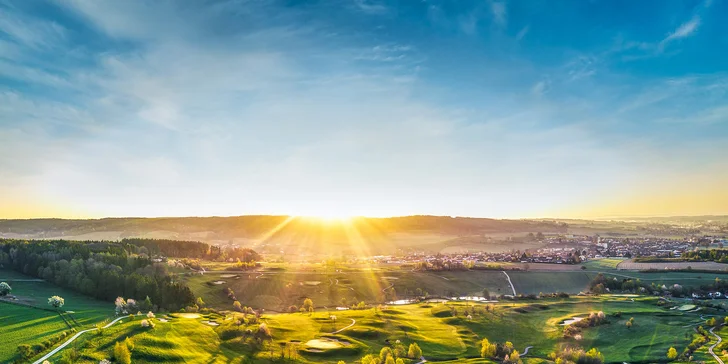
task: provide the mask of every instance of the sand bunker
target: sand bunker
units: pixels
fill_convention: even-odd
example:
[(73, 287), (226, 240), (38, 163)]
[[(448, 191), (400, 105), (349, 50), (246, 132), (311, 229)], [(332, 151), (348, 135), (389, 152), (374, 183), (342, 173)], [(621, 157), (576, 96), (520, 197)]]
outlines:
[(323, 350), (331, 349), (335, 349), (343, 347), (343, 344), (337, 341), (329, 339), (315, 339), (307, 341), (305, 345), (309, 348)]
[(176, 313), (171, 315), (174, 317), (176, 317), (190, 319), (196, 319), (201, 317), (199, 314), (195, 313)]
[(566, 326), (576, 322), (580, 321), (584, 319), (583, 317), (576, 317), (569, 319), (565, 320), (561, 323), (559, 324), (562, 326)]

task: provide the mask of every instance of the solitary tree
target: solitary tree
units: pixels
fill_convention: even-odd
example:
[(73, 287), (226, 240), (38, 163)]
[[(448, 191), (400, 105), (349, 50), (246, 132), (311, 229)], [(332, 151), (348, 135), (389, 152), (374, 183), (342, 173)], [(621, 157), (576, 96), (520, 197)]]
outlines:
[(407, 357), (414, 359), (419, 359), (423, 354), (421, 349), (417, 343), (412, 343), (409, 345)]
[(312, 311), (313, 307), (313, 303), (311, 299), (310, 298), (306, 298), (303, 303), (303, 307), (305, 310), (306, 311)]
[(490, 296), (489, 291), (489, 290), (484, 288), (482, 292), (482, 294), (485, 299), (489, 299)]
[(668, 359), (673, 360), (677, 358), (678, 354), (677, 350), (673, 347), (670, 347), (667, 353), (667, 357)]
[(5, 296), (9, 294), (12, 290), (11, 286), (8, 283), (4, 282), (0, 282), (0, 296)]
[(59, 296), (53, 296), (48, 299), (48, 304), (57, 309), (61, 308), (64, 304), (65, 303), (63, 298)]
[(203, 307), (205, 306), (205, 302), (203, 301), (202, 297), (198, 297), (196, 302), (198, 306), (202, 308)]

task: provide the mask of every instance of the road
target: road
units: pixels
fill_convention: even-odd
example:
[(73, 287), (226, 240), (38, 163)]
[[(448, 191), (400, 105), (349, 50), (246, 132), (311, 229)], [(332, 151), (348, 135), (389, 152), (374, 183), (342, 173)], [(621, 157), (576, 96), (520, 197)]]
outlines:
[(513, 284), (510, 277), (507, 273), (508, 272), (502, 271), (505, 275), (506, 276), (509, 283), (511, 287), (513, 292), (513, 296), (516, 296), (517, 294)]
[[(33, 363), (34, 364), (42, 364), (42, 362), (46, 360), (56, 353), (61, 350), (74, 341), (81, 335), (87, 332), (91, 331), (95, 331), (98, 329), (96, 328), (89, 329), (83, 330), (77, 333), (64, 343)], [(119, 321), (125, 318), (128, 318), (128, 316), (122, 316), (112, 321), (108, 324), (102, 328), (107, 328)]]
[(352, 323), (349, 325), (345, 327), (334, 332), (332, 332), (332, 334), (336, 334), (341, 332), (353, 326), (356, 322), (356, 320), (355, 319), (351, 319)]
[(714, 328), (716, 327), (714, 327), (709, 330), (711, 334), (715, 336), (717, 338), (717, 342), (708, 348), (709, 353), (713, 356), (718, 363), (723, 364), (725, 364), (724, 363), (721, 358), (714, 353), (713, 349), (722, 342), (722, 338), (718, 335), (714, 333)]
[(524, 350), (524, 352), (519, 355), (524, 356), (528, 354), (529, 349), (533, 348), (533, 346), (527, 346)]

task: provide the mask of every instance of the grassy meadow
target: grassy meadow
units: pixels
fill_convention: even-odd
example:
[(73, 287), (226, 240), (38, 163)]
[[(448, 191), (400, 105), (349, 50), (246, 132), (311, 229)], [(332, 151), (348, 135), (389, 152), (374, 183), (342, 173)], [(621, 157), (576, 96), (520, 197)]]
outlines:
[[(67, 351), (74, 351), (77, 363), (95, 363), (105, 358), (111, 358), (114, 344), (128, 337), (133, 341), (132, 363), (218, 363), (263, 362), (280, 358), (287, 344), (297, 347), (297, 361), (307, 363), (334, 363), (340, 360), (351, 363), (368, 354), (377, 354), (382, 347), (399, 340), (406, 345), (416, 341), (428, 360), (473, 363), (490, 362), (479, 358), (479, 342), (483, 338), (498, 342), (512, 341), (518, 351), (523, 352), (526, 346), (532, 346), (524, 360), (528, 363), (548, 362), (548, 353), (565, 346), (598, 347), (609, 363), (652, 363), (664, 360), (668, 348), (673, 345), (680, 351), (693, 339), (693, 325), (703, 322), (698, 313), (689, 313), (659, 307), (654, 297), (599, 296), (488, 304), (478, 303), (429, 303), (404, 305), (375, 309), (305, 313), (263, 314), (260, 320), (270, 328), (273, 338), (269, 341), (257, 342), (242, 335), (246, 328), (255, 328), (258, 324), (236, 324), (243, 316), (238, 313), (187, 315), (171, 315), (151, 329), (141, 327), (139, 318), (113, 326), (100, 334), (88, 333)], [(581, 340), (563, 339), (561, 321), (575, 317), (582, 317), (596, 311), (604, 311), (608, 323), (584, 329)], [(630, 317), (634, 317), (634, 325), (630, 330), (625, 324)], [(337, 334), (332, 333), (353, 323), (350, 327)], [(336, 322), (329, 318), (335, 314)], [(465, 312), (472, 312), (470, 319)]]
[[(113, 315), (113, 303), (102, 302), (42, 281), (34, 281), (33, 278), (12, 271), (0, 270), (0, 281), (7, 281), (13, 289), (12, 294), (24, 303), (43, 308), (49, 308), (47, 298), (56, 295), (63, 297), (66, 301), (63, 310), (73, 312), (66, 314), (72, 327), (78, 330), (92, 327), (97, 323)], [(0, 347), (0, 363), (8, 362), (15, 357), (17, 348), (19, 344), (37, 345), (66, 331), (70, 331), (69, 327), (57, 313), (45, 310), (22, 306), (4, 302), (0, 302), (0, 336), (2, 340)], [(76, 321), (70, 321), (69, 315)]]

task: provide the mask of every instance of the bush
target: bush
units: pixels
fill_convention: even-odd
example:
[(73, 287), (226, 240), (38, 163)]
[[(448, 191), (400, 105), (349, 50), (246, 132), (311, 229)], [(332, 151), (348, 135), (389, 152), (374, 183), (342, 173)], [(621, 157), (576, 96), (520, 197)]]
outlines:
[(117, 342), (114, 347), (114, 358), (117, 363), (124, 364), (131, 364), (131, 353), (127, 345), (121, 342)]
[(421, 349), (417, 343), (410, 343), (407, 355), (410, 358), (416, 359), (421, 358), (423, 354)]

